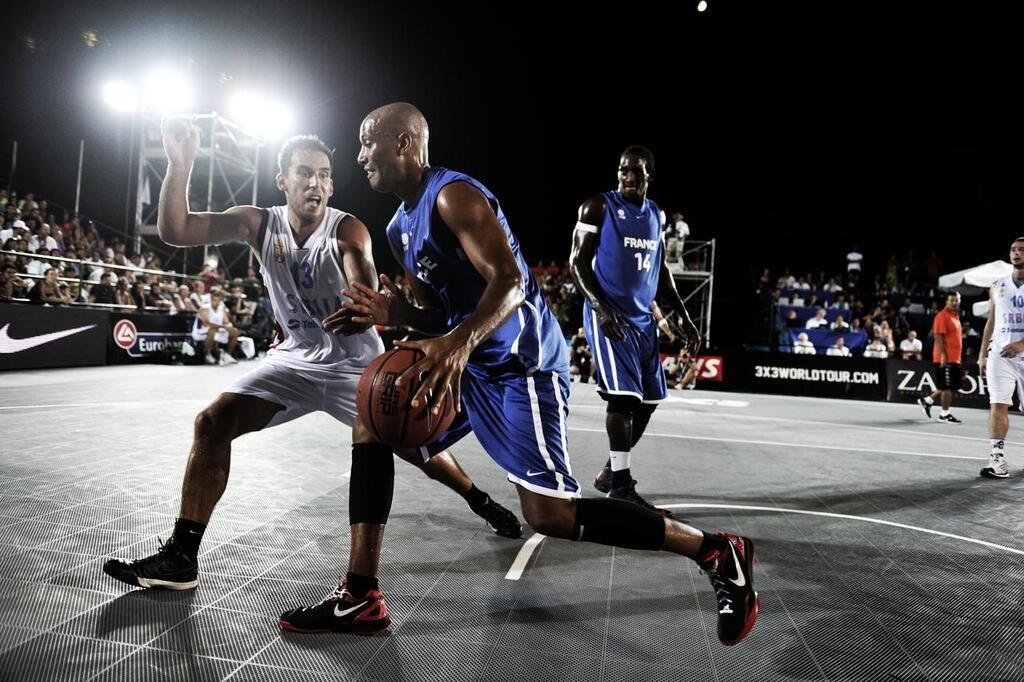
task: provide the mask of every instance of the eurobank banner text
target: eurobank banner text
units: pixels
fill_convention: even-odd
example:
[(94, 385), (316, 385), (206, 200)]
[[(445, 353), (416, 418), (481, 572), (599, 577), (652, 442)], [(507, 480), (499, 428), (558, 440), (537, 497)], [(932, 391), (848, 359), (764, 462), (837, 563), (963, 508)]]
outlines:
[(42, 368), (102, 365), (106, 363), (107, 311), (18, 304), (0, 304), (0, 370), (38, 369)]
[(728, 369), (724, 386), (725, 390), (805, 396), (870, 400), (886, 400), (886, 360), (845, 357), (795, 355), (788, 353), (737, 352), (724, 354), (724, 366)]
[(172, 353), (180, 353), (182, 344), (189, 336), (193, 320), (191, 315), (130, 314), (113, 313), (109, 314), (108, 344), (108, 364), (121, 364), (147, 362), (166, 362)]

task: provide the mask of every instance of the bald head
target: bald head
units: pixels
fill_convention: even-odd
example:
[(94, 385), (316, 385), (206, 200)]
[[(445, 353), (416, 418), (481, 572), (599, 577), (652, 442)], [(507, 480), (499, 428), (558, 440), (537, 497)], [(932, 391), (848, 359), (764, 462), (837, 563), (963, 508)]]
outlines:
[(427, 148), (429, 133), (428, 124), (422, 112), (412, 104), (404, 102), (397, 102), (385, 105), (374, 110), (365, 117), (364, 123), (371, 122), (375, 132), (398, 136), (404, 133), (408, 135), (416, 146), (423, 149)]
[(429, 130), (425, 116), (414, 106), (404, 101), (385, 105), (374, 110), (365, 117), (360, 127), (360, 151), (357, 161), (364, 169), (372, 190), (400, 195), (415, 194), (425, 171), (429, 168), (428, 149)]

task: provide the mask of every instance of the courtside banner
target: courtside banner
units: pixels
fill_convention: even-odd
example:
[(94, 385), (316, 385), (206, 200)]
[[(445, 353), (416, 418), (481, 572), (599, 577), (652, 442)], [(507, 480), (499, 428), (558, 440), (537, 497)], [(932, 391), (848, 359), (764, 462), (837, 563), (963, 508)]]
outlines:
[(103, 365), (106, 361), (106, 339), (109, 315), (107, 311), (19, 304), (0, 304), (0, 370), (34, 369), (60, 367)]
[[(887, 400), (891, 402), (916, 402), (921, 396), (936, 390), (933, 363), (918, 361), (887, 360), (888, 379)], [(953, 397), (952, 407), (974, 407), (989, 409), (989, 397), (984, 379), (979, 377), (977, 363), (960, 367), (964, 375), (961, 387)]]
[(109, 364), (122, 364), (151, 362), (166, 362), (171, 353), (180, 352), (182, 344), (189, 336), (193, 319), (191, 315), (144, 314), (128, 314), (112, 313), (109, 317), (109, 325), (107, 331), (107, 359)]
[(850, 398), (866, 400), (884, 400), (886, 377), (885, 361), (877, 359), (851, 358), (824, 356), (808, 356), (785, 353), (748, 353), (726, 354), (729, 370), (725, 383), (727, 390), (834, 398)]

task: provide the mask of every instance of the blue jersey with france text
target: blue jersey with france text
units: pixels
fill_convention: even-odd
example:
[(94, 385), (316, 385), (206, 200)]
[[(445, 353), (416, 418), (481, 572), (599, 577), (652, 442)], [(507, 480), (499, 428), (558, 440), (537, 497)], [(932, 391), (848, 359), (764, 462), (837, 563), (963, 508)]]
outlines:
[(559, 371), (567, 370), (567, 349), (557, 321), (545, 303), (539, 287), (521, 254), (519, 245), (495, 196), (479, 182), (464, 174), (439, 167), (427, 169), (418, 199), (412, 206), (401, 205), (387, 227), (387, 236), (394, 252), (407, 270), (430, 288), (440, 298), (449, 330), (475, 312), (487, 284), (460, 247), (457, 239), (439, 217), (435, 206), (438, 194), (447, 184), (464, 181), (479, 190), (489, 201), (503, 229), (520, 270), (525, 286), (525, 301), (510, 318), (475, 349), (469, 359), (468, 370), (479, 376), (495, 377), (510, 374)]
[(645, 199), (640, 206), (624, 199), (619, 191), (603, 192), (606, 209), (599, 237), (599, 242), (594, 259), (594, 271), (604, 300), (636, 326), (644, 327), (652, 323), (653, 315), (650, 308), (657, 291), (662, 254), (660, 209), (653, 201)]

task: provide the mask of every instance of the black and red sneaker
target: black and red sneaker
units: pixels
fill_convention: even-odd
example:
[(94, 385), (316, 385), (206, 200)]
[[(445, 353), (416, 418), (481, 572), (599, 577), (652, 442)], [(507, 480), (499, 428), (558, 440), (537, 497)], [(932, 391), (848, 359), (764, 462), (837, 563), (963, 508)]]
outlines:
[(347, 590), (347, 581), (342, 581), (330, 595), (318, 604), (307, 607), (301, 607), (284, 612), (280, 617), (279, 624), (283, 630), (305, 633), (341, 632), (367, 635), (386, 629), (391, 623), (387, 606), (380, 589), (370, 589), (363, 597), (356, 598)]
[(594, 482), (594, 486), (599, 492), (608, 493), (612, 490), (612, 470), (609, 465), (605, 465), (595, 478)]
[(750, 633), (759, 614), (759, 596), (753, 586), (754, 547), (751, 539), (719, 531), (714, 534), (727, 542), (725, 549), (713, 549), (695, 559), (702, 570), (707, 574), (716, 593), (719, 608), (718, 623), (718, 636), (722, 644), (729, 646), (739, 643)]

